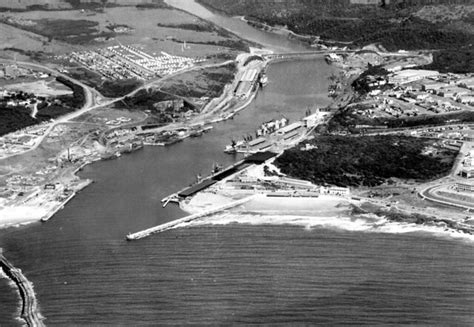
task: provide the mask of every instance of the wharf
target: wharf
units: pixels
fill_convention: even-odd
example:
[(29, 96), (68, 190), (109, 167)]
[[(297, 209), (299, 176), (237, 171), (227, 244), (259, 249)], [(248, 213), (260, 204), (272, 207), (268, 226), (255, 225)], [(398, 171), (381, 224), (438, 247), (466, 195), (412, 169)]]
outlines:
[(245, 203), (253, 199), (257, 195), (253, 195), (248, 197), (228, 203), (224, 205), (218, 206), (202, 212), (194, 214), (163, 224), (135, 233), (126, 235), (126, 238), (128, 241), (141, 239), (157, 233), (163, 232), (176, 227), (180, 224), (187, 223), (200, 218), (217, 213), (224, 210), (232, 208)]
[(230, 176), (245, 169), (254, 164), (261, 164), (274, 157), (278, 154), (276, 153), (267, 151), (265, 152), (258, 152), (254, 154), (250, 155), (226, 168), (215, 173), (205, 178), (198, 183), (185, 188), (173, 194), (162, 199), (162, 202), (167, 203), (171, 201), (171, 199), (183, 199), (191, 196)]

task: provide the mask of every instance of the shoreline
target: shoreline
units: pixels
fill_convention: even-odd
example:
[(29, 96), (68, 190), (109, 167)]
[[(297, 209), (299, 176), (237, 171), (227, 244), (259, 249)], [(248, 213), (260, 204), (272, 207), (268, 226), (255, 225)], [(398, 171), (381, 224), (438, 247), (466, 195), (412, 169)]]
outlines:
[[(35, 217), (31, 217), (31, 216), (23, 218), (18, 217), (2, 218), (0, 220), (0, 229), (5, 229), (13, 227), (19, 227), (23, 226), (37, 222), (46, 222), (54, 217), (56, 213), (64, 208), (66, 204), (74, 198), (77, 194), (88, 186), (94, 182), (89, 179), (85, 180), (79, 180), (79, 185), (75, 187), (72, 193), (63, 200), (58, 203), (50, 208), (47, 212)], [(27, 209), (35, 210), (38, 206), (24, 206), (22, 207), (15, 207), (17, 208), (26, 210)], [(28, 213), (23, 215), (28, 216)]]
[[(474, 242), (474, 227), (445, 218), (416, 214), (412, 215), (406, 212), (386, 212), (382, 206), (374, 206), (367, 208), (367, 202), (345, 197), (326, 195), (322, 195), (311, 200), (287, 197), (283, 203), (282, 198), (260, 197), (255, 197), (240, 210), (221, 215), (217, 214), (210, 217), (195, 220), (179, 227), (238, 224), (251, 225), (269, 225), (280, 226), (284, 225), (301, 226), (308, 229), (317, 228), (334, 228), (342, 230), (357, 232), (370, 232), (391, 234), (425, 232), (440, 237), (452, 237), (466, 239)], [(218, 194), (204, 192), (196, 196), (188, 203), (180, 203), (179, 208), (189, 214), (194, 214), (212, 208), (217, 200), (230, 202), (236, 199)]]
[[(73, 192), (62, 201), (48, 209), (47, 213), (42, 213), (38, 214), (37, 206), (19, 206), (3, 207), (4, 209), (8, 208), (27, 211), (31, 211), (24, 214), (24, 217), (18, 217), (18, 212), (10, 212), (10, 218), (0, 218), (0, 229), (4, 229), (12, 227), (19, 227), (37, 222), (46, 222), (53, 218), (56, 213), (64, 208), (68, 202), (74, 198), (76, 194), (94, 182), (91, 180), (82, 180), (76, 174), (86, 166), (96, 161), (107, 160), (107, 158), (100, 158), (96, 160), (84, 162), (74, 169), (71, 175), (78, 178), (79, 185), (73, 189)], [(245, 101), (230, 110), (221, 112), (220, 114), (216, 114), (214, 119), (212, 119), (207, 123), (216, 123), (231, 119), (235, 115), (249, 106), (255, 98), (259, 90), (258, 86)], [(226, 94), (223, 92), (224, 99), (217, 98), (219, 102), (215, 107), (217, 108), (226, 106), (229, 101), (225, 101)], [(188, 122), (183, 125), (193, 126), (198, 123)], [(227, 84), (232, 86), (232, 83)], [(208, 113), (212, 116), (214, 114)], [(139, 149), (135, 149), (133, 152)], [(1, 212), (2, 207), (0, 207)]]
[(17, 287), (22, 303), (21, 317), (25, 322), (27, 326), (44, 326), (42, 320), (45, 319), (41, 314), (39, 310), (35, 292), (34, 292), (32, 283), (27, 279), (20, 269), (14, 267), (3, 254), (0, 247), (0, 266), (5, 274)]

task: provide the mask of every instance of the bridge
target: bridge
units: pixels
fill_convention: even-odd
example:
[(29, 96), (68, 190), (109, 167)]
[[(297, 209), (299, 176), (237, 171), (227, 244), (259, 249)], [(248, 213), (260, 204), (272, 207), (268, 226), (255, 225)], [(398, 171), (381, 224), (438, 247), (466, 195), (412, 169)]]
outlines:
[(337, 50), (333, 51), (327, 50), (318, 50), (316, 51), (299, 52), (285, 53), (280, 53), (266, 54), (262, 55), (263, 58), (268, 60), (277, 59), (297, 58), (298, 57), (308, 57), (322, 55), (331, 53), (338, 54), (344, 54), (357, 52), (354, 50)]

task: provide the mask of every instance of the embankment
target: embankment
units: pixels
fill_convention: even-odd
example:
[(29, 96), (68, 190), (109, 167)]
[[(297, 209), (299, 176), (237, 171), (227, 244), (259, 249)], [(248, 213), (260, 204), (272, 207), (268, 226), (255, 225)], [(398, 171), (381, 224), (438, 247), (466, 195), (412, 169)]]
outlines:
[(22, 300), (22, 305), (21, 318), (26, 322), (27, 326), (44, 326), (42, 319), (44, 319), (41, 315), (39, 311), (35, 293), (34, 292), (33, 287), (31, 283), (23, 274), (20, 269), (14, 267), (3, 255), (0, 248), (0, 266), (6, 275), (14, 282), (18, 289), (20, 296)]

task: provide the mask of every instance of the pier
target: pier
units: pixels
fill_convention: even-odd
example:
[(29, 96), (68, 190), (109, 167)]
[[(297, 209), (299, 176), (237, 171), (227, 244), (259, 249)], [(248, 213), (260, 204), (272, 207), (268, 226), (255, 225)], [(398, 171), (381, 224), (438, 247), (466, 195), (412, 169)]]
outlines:
[(36, 327), (40, 327), (44, 326), (42, 319), (44, 319), (39, 312), (36, 297), (32, 285), (28, 280), (23, 274), (20, 269), (16, 268), (4, 257), (2, 253), (2, 249), (0, 247), (0, 266), (8, 277), (15, 283), (18, 288), (22, 302), (22, 306), (21, 317), (25, 321), (27, 326)]
[(224, 205), (218, 206), (202, 212), (194, 214), (163, 224), (135, 233), (126, 235), (126, 239), (130, 241), (135, 240), (141, 239), (157, 233), (163, 232), (176, 227), (178, 225), (183, 223), (187, 223), (200, 218), (217, 213), (224, 210), (236, 207), (249, 201), (253, 199), (257, 195), (253, 195), (248, 197), (228, 203)]
[(185, 188), (162, 199), (161, 202), (166, 204), (172, 201), (179, 202), (179, 200), (184, 199), (193, 195), (232, 175), (241, 171), (245, 169), (254, 164), (261, 164), (274, 157), (277, 156), (277, 153), (267, 151), (263, 152), (259, 152), (246, 157), (243, 159), (233, 164), (228, 167), (218, 171), (203, 179), (200, 182)]

